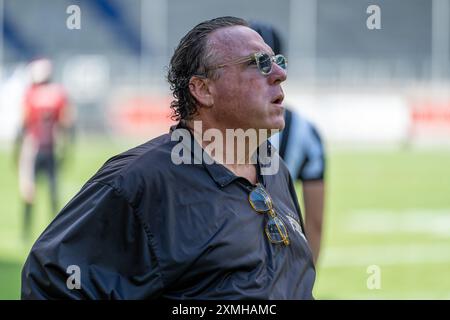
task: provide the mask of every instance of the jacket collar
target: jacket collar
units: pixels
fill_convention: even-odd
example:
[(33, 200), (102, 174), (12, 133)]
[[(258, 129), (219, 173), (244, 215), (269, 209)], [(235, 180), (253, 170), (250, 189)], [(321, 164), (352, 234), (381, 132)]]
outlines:
[[(225, 187), (237, 179), (241, 179), (249, 182), (244, 178), (237, 176), (223, 165), (219, 163), (212, 159), (209, 155), (198, 143), (190, 129), (186, 125), (182, 119), (179, 123), (170, 127), (170, 135), (177, 129), (184, 129), (189, 132), (190, 138), (187, 142), (182, 139), (178, 140), (185, 145), (191, 152), (191, 159), (195, 165), (196, 162), (197, 164), (201, 163), (208, 173), (218, 186), (222, 188)], [(261, 175), (261, 171), (260, 164), (258, 159), (256, 167), (257, 171), (258, 180), (265, 186), (265, 180), (263, 175)], [(269, 151), (269, 157), (272, 151), (272, 147), (269, 141), (267, 139), (267, 147)], [(199, 153), (195, 150), (201, 150), (202, 159), (199, 159)], [(257, 152), (259, 155), (259, 147)]]

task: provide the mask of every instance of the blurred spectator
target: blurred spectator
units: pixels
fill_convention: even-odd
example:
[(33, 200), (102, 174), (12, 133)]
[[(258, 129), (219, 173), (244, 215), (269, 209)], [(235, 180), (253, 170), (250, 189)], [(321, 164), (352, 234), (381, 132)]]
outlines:
[(20, 194), (24, 204), (24, 215), (23, 236), (25, 240), (30, 238), (32, 207), (34, 202), (36, 190), (36, 178), (41, 172), (45, 174), (49, 182), (50, 190), (51, 209), (54, 215), (58, 209), (58, 194), (57, 179), (58, 159), (62, 159), (69, 141), (73, 133), (73, 115), (69, 106), (66, 93), (62, 86), (51, 81), (52, 73), (52, 62), (47, 59), (41, 59), (30, 62), (29, 68), (31, 84), (25, 92), (23, 102), (23, 117), (19, 133), (16, 140), (15, 153), (15, 159), (18, 164), (19, 172), (19, 182)]
[[(305, 212), (305, 230), (316, 264), (319, 256), (322, 232), (324, 203), (324, 189), (325, 185), (324, 181), (325, 157), (323, 145), (317, 130), (313, 124), (298, 113), (291, 111), (287, 105), (285, 112), (285, 128), (281, 133), (274, 135), (271, 139), (272, 144), (277, 148), (281, 156), (285, 162), (293, 178), (302, 182), (303, 196)], [(268, 24), (257, 22), (252, 22), (251, 27), (258, 32), (267, 44), (272, 47), (275, 54), (283, 54), (281, 39), (274, 28)]]

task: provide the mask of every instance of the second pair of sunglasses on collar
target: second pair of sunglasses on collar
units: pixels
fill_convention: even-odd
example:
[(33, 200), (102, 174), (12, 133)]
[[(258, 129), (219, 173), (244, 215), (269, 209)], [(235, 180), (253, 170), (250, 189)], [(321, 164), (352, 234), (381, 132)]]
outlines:
[(254, 210), (258, 213), (264, 214), (268, 214), (268, 219), (265, 227), (265, 231), (266, 235), (270, 242), (277, 244), (283, 244), (286, 246), (290, 244), (290, 242), (288, 234), (287, 229), (283, 221), (278, 215), (273, 207), (273, 203), (271, 198), (265, 189), (262, 185), (258, 183), (254, 189), (250, 192), (248, 197), (250, 204)]

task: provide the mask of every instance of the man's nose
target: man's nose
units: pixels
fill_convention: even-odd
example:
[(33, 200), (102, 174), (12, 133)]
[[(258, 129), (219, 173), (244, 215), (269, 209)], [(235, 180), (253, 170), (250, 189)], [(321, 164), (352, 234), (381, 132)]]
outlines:
[(272, 65), (272, 69), (270, 74), (269, 75), (269, 81), (274, 84), (278, 84), (286, 80), (287, 76), (287, 71), (288, 70), (284, 69), (275, 63), (273, 61)]

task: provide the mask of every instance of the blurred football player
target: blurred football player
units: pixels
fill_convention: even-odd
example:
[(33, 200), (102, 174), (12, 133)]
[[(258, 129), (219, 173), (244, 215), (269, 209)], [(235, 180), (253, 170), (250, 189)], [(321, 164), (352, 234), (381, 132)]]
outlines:
[(40, 173), (44, 173), (48, 180), (50, 189), (51, 210), (55, 215), (58, 209), (57, 161), (56, 151), (64, 149), (68, 142), (73, 126), (73, 116), (68, 104), (67, 94), (62, 86), (51, 82), (52, 72), (52, 62), (47, 59), (40, 59), (31, 62), (28, 67), (31, 81), (31, 85), (25, 92), (23, 104), (23, 118), (19, 134), (16, 143), (16, 157), (19, 169), (19, 182), (20, 194), (24, 204), (24, 218), (23, 235), (24, 239), (29, 239), (31, 232), (31, 223), (32, 209), (36, 192), (36, 178)]

